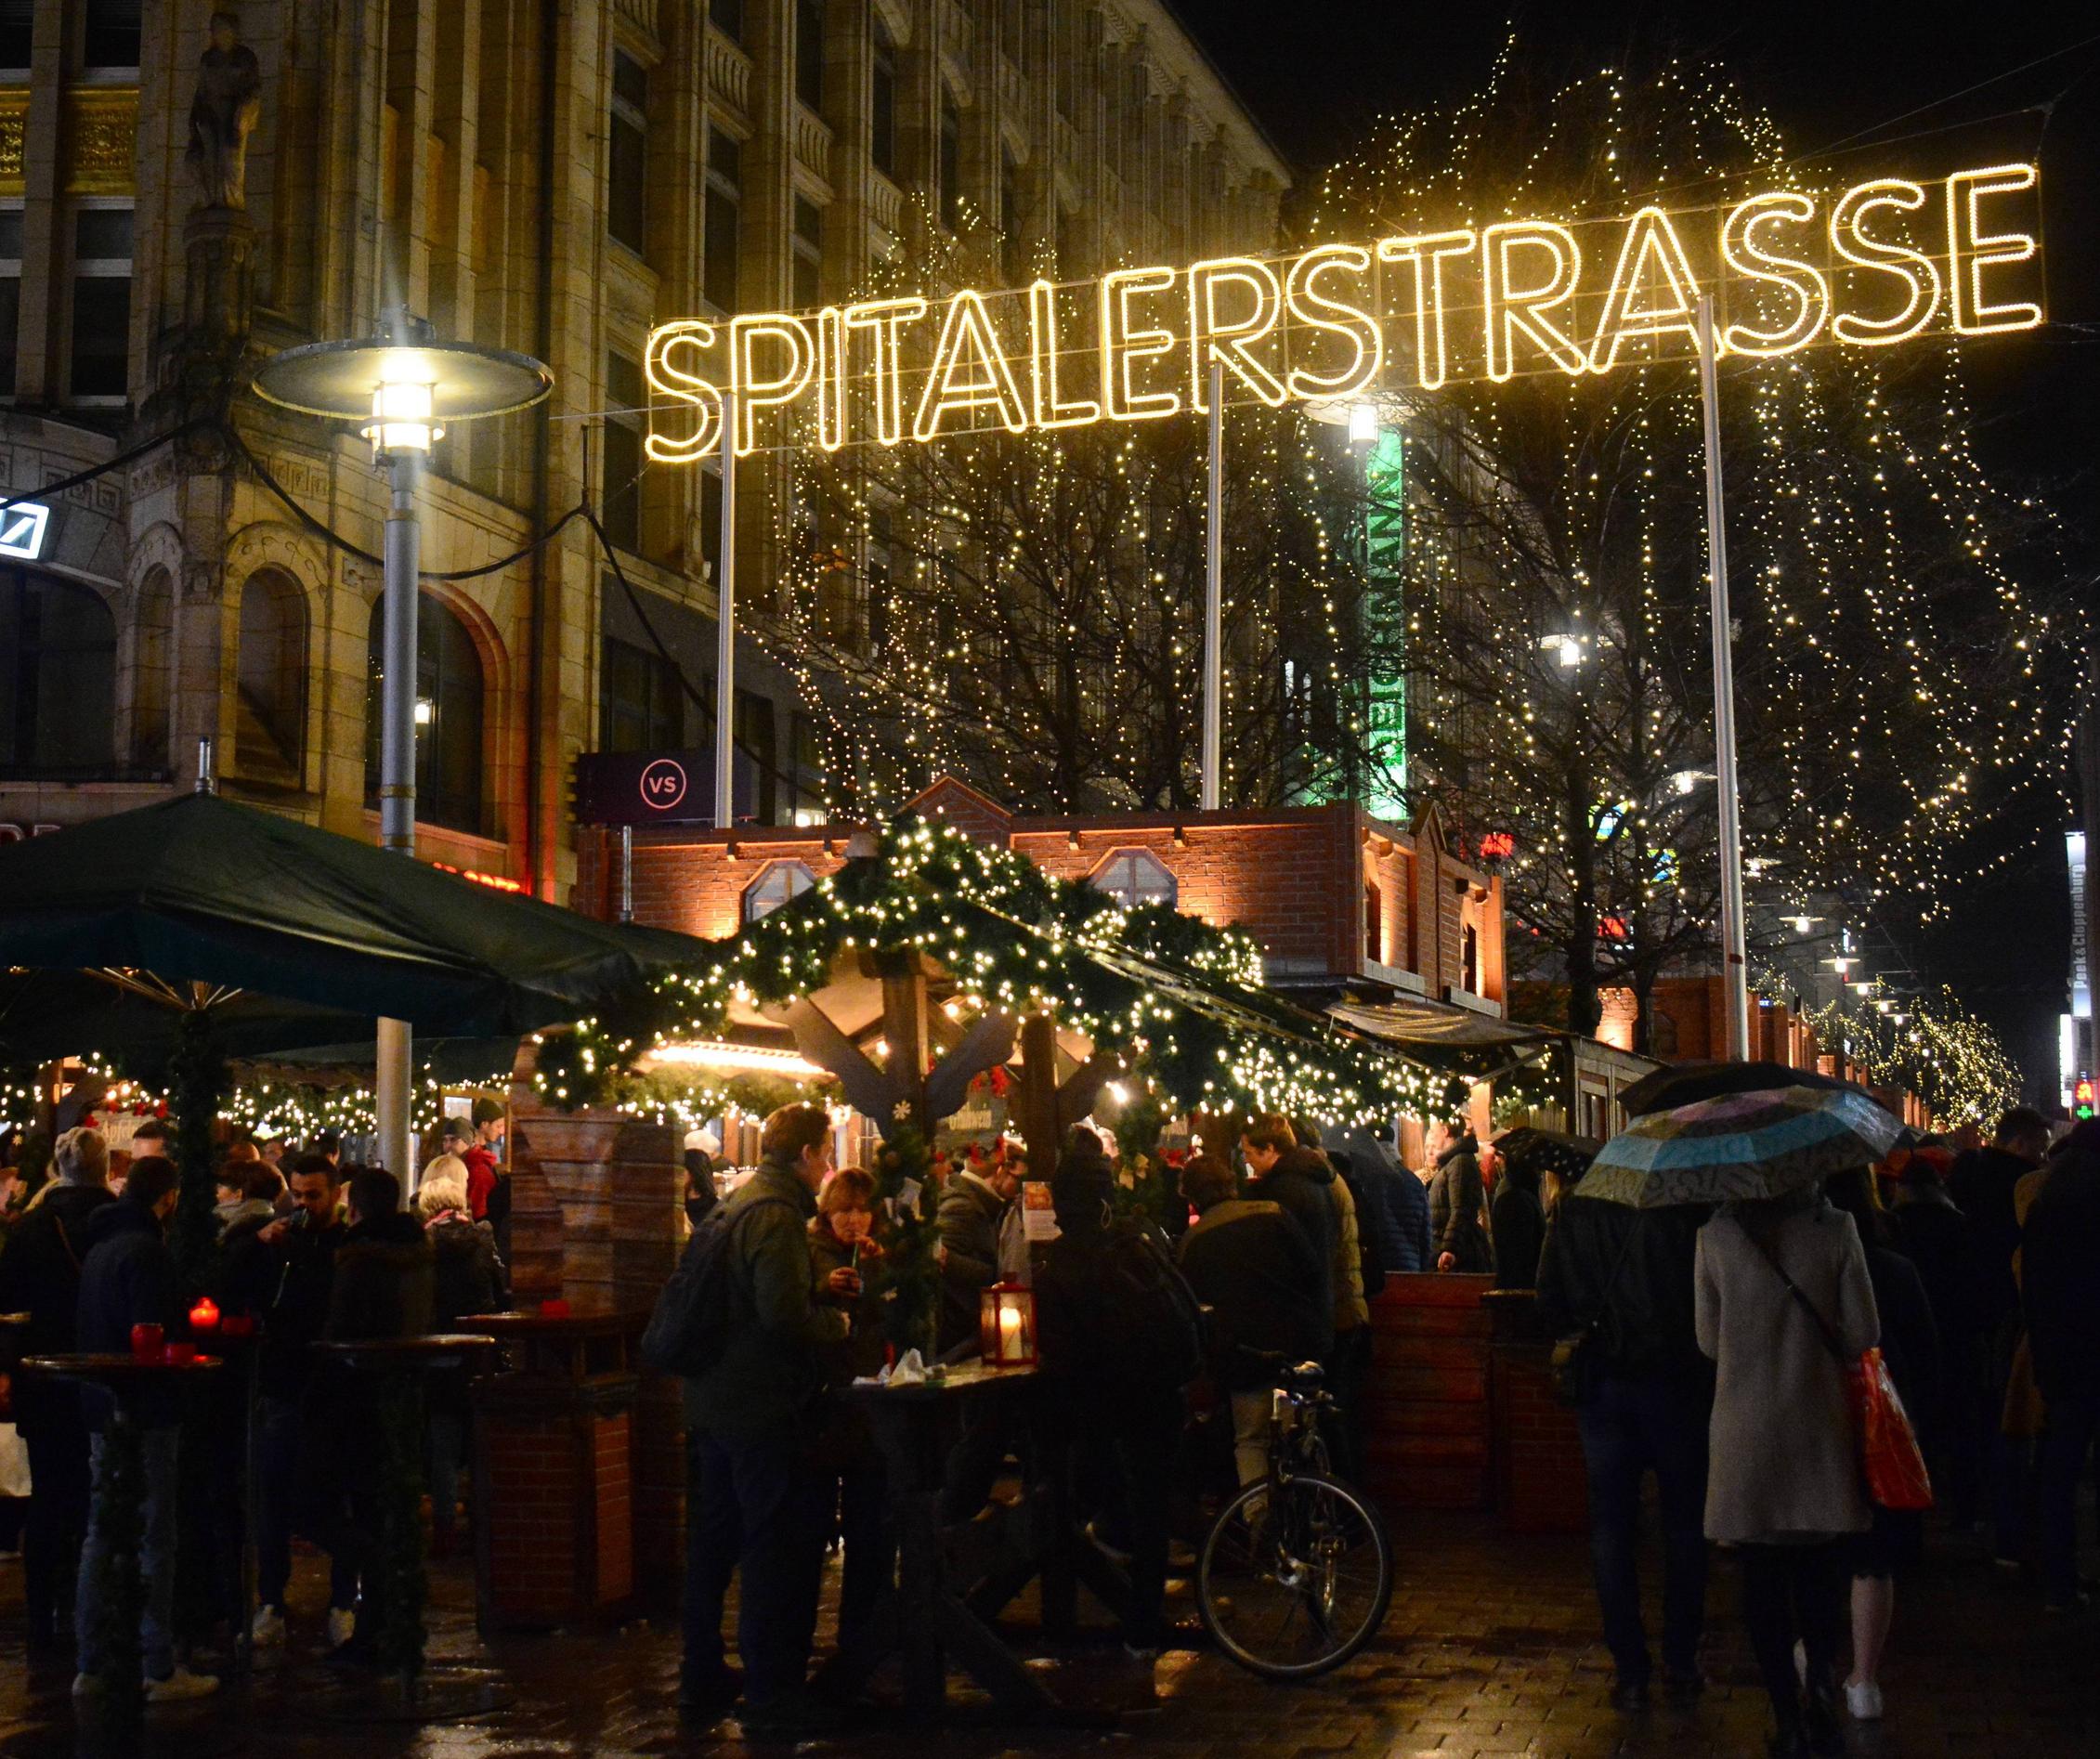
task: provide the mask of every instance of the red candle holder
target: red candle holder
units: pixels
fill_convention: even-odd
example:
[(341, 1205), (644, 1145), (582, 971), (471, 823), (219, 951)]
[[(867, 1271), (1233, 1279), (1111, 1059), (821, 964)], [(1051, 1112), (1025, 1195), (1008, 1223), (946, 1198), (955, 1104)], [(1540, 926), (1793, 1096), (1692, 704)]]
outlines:
[(565, 1320), (570, 1317), (570, 1305), (565, 1298), (545, 1298), (540, 1303), (539, 1313), (541, 1318), (553, 1320)]
[(211, 1334), (219, 1331), (222, 1322), (221, 1312), (216, 1303), (207, 1296), (199, 1298), (189, 1310), (189, 1317), (190, 1331), (197, 1334)]
[(164, 1345), (163, 1362), (169, 1365), (187, 1365), (194, 1363), (199, 1357), (195, 1343), (185, 1341), (171, 1341)]
[(134, 1359), (141, 1362), (151, 1362), (163, 1360), (164, 1338), (164, 1328), (157, 1323), (143, 1323), (134, 1325), (131, 1334), (131, 1347)]

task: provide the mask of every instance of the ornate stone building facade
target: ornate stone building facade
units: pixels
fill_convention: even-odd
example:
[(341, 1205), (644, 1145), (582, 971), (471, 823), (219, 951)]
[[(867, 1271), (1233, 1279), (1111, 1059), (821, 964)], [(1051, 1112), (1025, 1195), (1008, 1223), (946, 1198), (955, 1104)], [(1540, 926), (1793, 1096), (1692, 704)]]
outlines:
[[(643, 470), (640, 360), (650, 323), (673, 316), (800, 306), (840, 296), (922, 228), (959, 231), (994, 280), (1050, 253), (1067, 271), (1269, 244), (1286, 173), (1171, 11), (1148, 0), (249, 0), (234, 17), (197, 0), (21, 0), (0, 11), (0, 492), (24, 502), (85, 472), (124, 462), (53, 494), (38, 555), (0, 558), (0, 837), (126, 808), (192, 783), (201, 739), (213, 739), (225, 791), (362, 837), (372, 834), (370, 775), (383, 487), (361, 439), (263, 407), (245, 388), (255, 364), (278, 346), (373, 332), (382, 309), (403, 302), (448, 336), (532, 353), (554, 369), (556, 393), (541, 410), (460, 430), (439, 444), (425, 493), (418, 810), (424, 854), (561, 898), (576, 876), (569, 770), (580, 751), (701, 744), (712, 695), (712, 476)], [(789, 683), (755, 654), (739, 662), (738, 731), (761, 817), (785, 821), (811, 785)], [(740, 592), (769, 592), (778, 511), (753, 494), (739, 521)], [(619, 552), (622, 588), (584, 521), (532, 540), (587, 500)]]

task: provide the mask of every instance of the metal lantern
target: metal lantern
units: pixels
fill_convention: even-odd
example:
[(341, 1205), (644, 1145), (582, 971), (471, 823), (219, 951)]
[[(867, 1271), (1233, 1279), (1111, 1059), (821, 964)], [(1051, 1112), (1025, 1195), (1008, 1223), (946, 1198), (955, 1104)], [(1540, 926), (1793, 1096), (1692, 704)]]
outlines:
[(1033, 1367), (1037, 1360), (1036, 1306), (1032, 1289), (1015, 1283), (1004, 1282), (983, 1288), (980, 1304), (980, 1354), (984, 1365), (993, 1368)]

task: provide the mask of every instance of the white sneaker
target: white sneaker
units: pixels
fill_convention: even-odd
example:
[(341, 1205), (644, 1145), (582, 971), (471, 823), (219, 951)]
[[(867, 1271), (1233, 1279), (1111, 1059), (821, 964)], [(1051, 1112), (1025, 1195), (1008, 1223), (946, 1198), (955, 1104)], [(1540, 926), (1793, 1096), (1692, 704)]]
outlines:
[(351, 1640), (356, 1629), (356, 1611), (350, 1608), (331, 1608), (328, 1614), (328, 1637), (331, 1648), (338, 1648)]
[(1876, 1682), (1847, 1683), (1845, 1687), (1847, 1708), (1854, 1721), (1879, 1721), (1884, 1715), (1884, 1700), (1881, 1687)]
[(255, 1612), (251, 1628), (251, 1642), (256, 1648), (281, 1646), (286, 1638), (285, 1622), (280, 1609), (264, 1605)]
[(219, 1682), (217, 1677), (192, 1674), (183, 1667), (177, 1665), (169, 1676), (160, 1679), (147, 1678), (142, 1682), (149, 1705), (191, 1700), (211, 1695), (218, 1689)]

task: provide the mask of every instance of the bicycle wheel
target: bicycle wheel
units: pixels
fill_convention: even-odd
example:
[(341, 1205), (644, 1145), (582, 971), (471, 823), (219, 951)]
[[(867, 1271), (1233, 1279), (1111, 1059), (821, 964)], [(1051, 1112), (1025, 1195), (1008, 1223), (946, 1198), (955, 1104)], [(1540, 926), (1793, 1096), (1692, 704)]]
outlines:
[(1221, 1512), (1207, 1537), (1198, 1563), (1197, 1597), (1202, 1622), (1219, 1646), (1239, 1664), (1268, 1678), (1308, 1678), (1337, 1667), (1364, 1646), (1381, 1626), (1392, 1594), (1393, 1570), (1389, 1541), (1377, 1516), (1352, 1489), (1333, 1479), (1307, 1474), (1278, 1486), (1266, 1479), (1246, 1487)]

